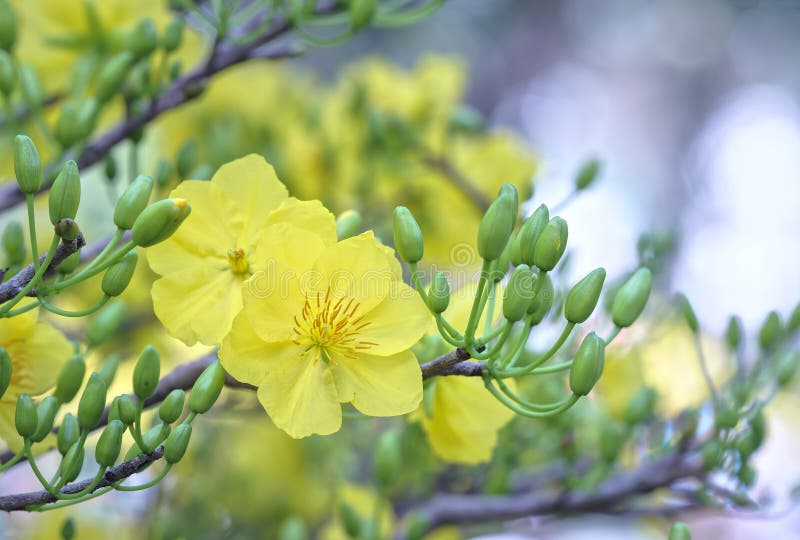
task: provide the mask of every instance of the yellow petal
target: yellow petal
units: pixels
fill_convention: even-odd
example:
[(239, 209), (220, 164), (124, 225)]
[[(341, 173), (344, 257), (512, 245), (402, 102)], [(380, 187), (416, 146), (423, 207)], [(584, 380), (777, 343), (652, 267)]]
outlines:
[(378, 356), (362, 354), (353, 359), (335, 357), (336, 364), (331, 367), (335, 378), (340, 402), (351, 402), (359, 410), (365, 414), (373, 416), (395, 416), (413, 411), (422, 400), (422, 378), (417, 360), (411, 351), (405, 351), (389, 356)]
[(259, 386), (267, 372), (280, 366), (281, 362), (296, 356), (297, 352), (294, 347), (288, 347), (284, 344), (267, 343), (260, 339), (253, 330), (244, 313), (240, 313), (234, 320), (231, 329), (224, 339), (219, 352), (219, 357), (225, 370), (238, 380), (244, 382)]
[(216, 269), (205, 266), (196, 266), (172, 273), (157, 280), (152, 287), (153, 306), (156, 315), (170, 334), (189, 345), (199, 342), (208, 345), (218, 345), (230, 329), (233, 319), (242, 309), (241, 281), (228, 269)]
[(431, 328), (433, 318), (423, 302), (415, 290), (404, 284), (397, 283), (397, 294), (387, 298), (366, 314), (363, 320), (366, 325), (359, 332), (358, 337), (359, 341), (368, 341), (376, 344), (368, 349), (369, 354), (380, 355), (391, 355), (410, 348)]
[(253, 244), (269, 215), (274, 210), (288, 197), (287, 189), (279, 180), (272, 166), (266, 162), (263, 157), (255, 154), (251, 154), (221, 166), (211, 179), (212, 183), (219, 186), (234, 203), (243, 222), (243, 228), (238, 239), (242, 247), (249, 246)]
[(324, 362), (301, 358), (299, 356), (288, 361), (284, 361), (278, 368), (268, 373), (264, 378), (257, 394), (259, 400), (276, 425), (294, 438), (300, 438), (315, 434), (325, 435), (338, 431), (341, 425), (341, 409), (338, 398), (333, 374)]
[(207, 181), (184, 181), (171, 193), (171, 197), (187, 199), (192, 209), (191, 213), (172, 236), (163, 242), (151, 247), (146, 250), (148, 261), (153, 270), (162, 275), (179, 271), (191, 266), (202, 266), (227, 265), (227, 253), (229, 249), (244, 248), (249, 247), (237, 245), (237, 240), (241, 233), (243, 226), (242, 218), (237, 206), (220, 187)]
[(287, 223), (314, 233), (320, 237), (327, 246), (337, 242), (335, 216), (317, 200), (302, 201), (290, 196), (277, 209), (270, 213), (266, 221), (265, 226), (275, 225), (281, 223)]

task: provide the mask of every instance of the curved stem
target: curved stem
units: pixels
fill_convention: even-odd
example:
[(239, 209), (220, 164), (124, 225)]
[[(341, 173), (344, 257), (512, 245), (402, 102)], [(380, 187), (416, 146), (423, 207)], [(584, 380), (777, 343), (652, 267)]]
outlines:
[(105, 472), (106, 468), (101, 466), (90, 484), (83, 489), (75, 493), (64, 494), (59, 492), (55, 496), (63, 500), (71, 500), (78, 499), (90, 493), (95, 489), (102, 479)]
[(474, 338), (474, 334), (480, 317), (481, 309), (483, 302), (484, 293), (489, 275), (491, 265), (491, 261), (484, 261), (482, 267), (476, 292), (465, 332), (465, 342), (467, 346), (472, 345)]
[(29, 438), (25, 438), (24, 443), (24, 451), (26, 456), (27, 456), (30, 467), (39, 481), (46, 491), (48, 491), (51, 495), (56, 496), (57, 494), (53, 487), (44, 477), (35, 461), (31, 447), (31, 442)]
[(111, 240), (109, 242), (97, 256), (84, 267), (81, 271), (82, 272), (89, 270), (97, 266), (118, 244), (125, 232), (124, 230), (118, 228)]
[(84, 269), (77, 274), (59, 283), (54, 284), (46, 293), (57, 293), (74, 284), (85, 280), (101, 272), (110, 266), (118, 262), (130, 251), (136, 246), (131, 242), (127, 242), (111, 257), (106, 261), (91, 269)]
[(545, 412), (556, 410), (564, 405), (571, 398), (572, 394), (557, 402), (549, 404), (540, 404), (525, 399), (515, 394), (505, 383), (502, 379), (494, 378), (493, 382), (497, 383), (500, 390), (515, 402), (534, 411)]
[(158, 475), (146, 483), (134, 486), (124, 486), (119, 483), (112, 483), (112, 486), (119, 491), (137, 491), (147, 489), (161, 482), (171, 469), (172, 465), (171, 463), (167, 463), (164, 467), (158, 474)]
[(575, 327), (575, 323), (568, 321), (559, 337), (549, 350), (530, 364), (529, 365), (517, 368), (510, 368), (502, 372), (503, 377), (515, 377), (531, 373), (538, 367), (551, 358), (563, 345)]
[[(38, 267), (33, 277), (17, 295), (6, 303), (0, 310), (0, 313), (6, 313), (17, 304), (35, 287), (40, 283), (42, 278), (49, 266), (54, 256), (60, 240), (58, 236), (54, 235), (53, 239), (44, 261)], [(34, 261), (38, 261), (38, 255), (36, 255)]]
[(26, 508), (27, 511), (43, 512), (56, 509), (74, 505), (87, 501), (100, 496), (108, 492), (113, 489), (113, 486), (107, 486), (96, 491), (80, 499), (63, 501), (53, 503), (45, 505), (39, 505)]
[(492, 394), (499, 401), (508, 408), (516, 413), (526, 417), (539, 419), (551, 417), (564, 412), (577, 402), (580, 396), (573, 395), (568, 398), (562, 405), (555, 409), (543, 412), (531, 410), (511, 400), (493, 386), (491, 378), (484, 376), (484, 385)]
[(26, 196), (26, 204), (28, 217), (31, 251), (33, 259), (34, 268), (37, 274), (40, 266), (38, 251), (38, 243), (36, 233), (34, 198), (33, 194), (28, 193)]
[(89, 315), (95, 312), (104, 306), (110, 299), (109, 295), (104, 295), (100, 300), (93, 305), (82, 310), (72, 311), (64, 310), (52, 305), (44, 297), (38, 297), (39, 301), (44, 308), (53, 313), (61, 316), (70, 317), (81, 317)]

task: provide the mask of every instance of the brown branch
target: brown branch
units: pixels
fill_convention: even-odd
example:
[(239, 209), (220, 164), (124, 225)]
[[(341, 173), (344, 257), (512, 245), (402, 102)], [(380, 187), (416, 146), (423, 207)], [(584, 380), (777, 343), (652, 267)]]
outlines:
[[(164, 451), (163, 446), (159, 446), (150, 454), (142, 454), (128, 461), (123, 462), (107, 470), (102, 479), (91, 492), (108, 486), (139, 472), (162, 457)], [(24, 510), (33, 505), (38, 505), (56, 502), (58, 499), (48, 492), (44, 490), (40, 491), (0, 496), (0, 510), (8, 512)], [(93, 482), (92, 477), (69, 484), (62, 489), (61, 493), (70, 494), (81, 491), (89, 486)]]
[(447, 376), (451, 375), (468, 376), (481, 376), (483, 371), (482, 364), (470, 360), (470, 355), (464, 348), (459, 347), (431, 361), (421, 364), (420, 368), (424, 379), (436, 376)]

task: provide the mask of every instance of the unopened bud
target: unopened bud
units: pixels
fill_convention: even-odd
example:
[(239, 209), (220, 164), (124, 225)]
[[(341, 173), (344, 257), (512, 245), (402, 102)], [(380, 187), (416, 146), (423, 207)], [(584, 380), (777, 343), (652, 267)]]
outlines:
[(133, 387), (135, 395), (142, 401), (148, 398), (155, 392), (160, 376), (160, 357), (155, 348), (151, 345), (147, 345), (143, 350), (138, 359), (133, 374)]
[(90, 323), (86, 333), (87, 340), (90, 347), (95, 347), (103, 343), (113, 335), (120, 326), (126, 307), (124, 302), (120, 301), (114, 301), (109, 303), (96, 314)]
[(77, 239), (80, 233), (80, 229), (77, 223), (73, 219), (65, 218), (57, 221), (54, 226), (54, 233), (67, 242)]
[(161, 42), (162, 46), (166, 52), (173, 52), (179, 48), (182, 42), (183, 37), (184, 25), (183, 19), (176, 16), (168, 25), (164, 31)]
[(563, 255), (566, 248), (568, 237), (568, 227), (566, 221), (557, 216), (550, 220), (543, 230), (536, 242), (534, 249), (534, 264), (543, 271), (550, 271), (555, 267)]
[(504, 292), (502, 309), (504, 317), (511, 323), (521, 320), (527, 311), (533, 299), (534, 282), (530, 268), (526, 265), (519, 265), (513, 271)]
[(95, 90), (95, 97), (99, 103), (103, 103), (109, 101), (114, 95), (118, 93), (135, 59), (131, 53), (126, 51), (118, 54), (106, 62), (103, 66), (98, 76), (98, 81)]
[(20, 190), (26, 194), (31, 194), (35, 193), (40, 189), (42, 181), (42, 165), (38, 150), (33, 142), (28, 136), (22, 135), (16, 135), (14, 142), (14, 165), (15, 173)]
[(103, 431), (95, 447), (95, 459), (98, 464), (103, 467), (109, 467), (113, 466), (119, 455), (121, 450), (122, 437), (126, 428), (125, 424), (118, 420), (111, 420)]
[(163, 241), (173, 234), (184, 220), (189, 216), (191, 209), (185, 199), (176, 198), (158, 201), (144, 209), (137, 218), (131, 230), (131, 237), (134, 244), (141, 247), (148, 247)]
[(15, 414), (15, 425), (17, 433), (24, 438), (30, 438), (36, 431), (38, 422), (36, 407), (30, 395), (25, 393), (20, 395), (17, 400)]
[(69, 160), (64, 165), (52, 185), (49, 195), (49, 214), (51, 222), (54, 226), (60, 220), (65, 218), (73, 220), (76, 216), (81, 197), (81, 186), (77, 163), (73, 160)]
[[(10, 94), (12, 93), (16, 84), (17, 73), (11, 56), (4, 50), (0, 49), (0, 94), (2, 94), (5, 99), (9, 99)], [(0, 22), (0, 27), (2, 27), (2, 22)]]
[(445, 273), (440, 271), (435, 275), (430, 287), (428, 294), (428, 306), (431, 311), (436, 314), (443, 313), (448, 307), (450, 299), (450, 287)]
[(403, 206), (397, 206), (394, 210), (393, 229), (395, 245), (398, 252), (401, 258), (408, 263), (415, 263), (422, 259), (424, 250), (422, 233), (417, 222), (409, 210)]
[(361, 231), (363, 224), (363, 220), (360, 214), (354, 210), (346, 210), (339, 215), (336, 219), (336, 225), (337, 237), (340, 241), (357, 235)]
[(97, 426), (99, 423), (105, 407), (107, 392), (107, 386), (98, 373), (93, 373), (89, 379), (79, 402), (77, 415), (79, 424), (83, 430), (90, 430)]
[(573, 361), (572, 367), (570, 371), (569, 382), (570, 388), (575, 395), (580, 396), (587, 395), (598, 381), (603, 371), (604, 363), (605, 341), (593, 332), (586, 336), (580, 346)]
[(149, 55), (156, 49), (158, 42), (157, 30), (153, 20), (146, 18), (141, 20), (131, 34), (128, 48), (133, 53), (134, 57), (138, 59)]
[(682, 316), (691, 330), (695, 334), (699, 332), (699, 322), (695, 313), (687, 297), (681, 293), (676, 294), (676, 302), (678, 307), (681, 311)]
[(606, 275), (606, 271), (602, 268), (597, 268), (590, 273), (573, 286), (568, 294), (565, 302), (564, 313), (566, 320), (572, 323), (579, 324), (587, 320), (594, 310), (598, 302)]
[(59, 404), (58, 399), (51, 395), (44, 398), (37, 407), (37, 428), (35, 432), (31, 437), (31, 441), (35, 443), (42, 441), (49, 434), (54, 422), (56, 414), (59, 408)]
[(770, 350), (781, 339), (783, 331), (780, 318), (776, 311), (771, 311), (763, 322), (759, 332), (759, 344), (763, 350)]
[(615, 295), (612, 307), (612, 319), (615, 325), (623, 328), (631, 326), (643, 311), (650, 294), (652, 283), (652, 274), (649, 269), (644, 267), (637, 270), (620, 288)]
[(135, 249), (125, 255), (121, 260), (108, 268), (105, 273), (102, 280), (101, 287), (102, 291), (107, 295), (111, 297), (119, 296), (126, 289), (132, 278), (138, 261), (138, 256)]
[(62, 404), (70, 402), (75, 396), (82, 385), (86, 367), (83, 355), (75, 354), (66, 363), (62, 369), (57, 380), (56, 388), (53, 394), (58, 400)]
[(583, 164), (578, 171), (575, 178), (575, 189), (578, 191), (584, 190), (594, 183), (597, 178), (598, 178), (601, 167), (600, 161), (596, 159), (590, 159)]
[(164, 458), (168, 463), (173, 464), (181, 460), (187, 450), (190, 440), (192, 432), (192, 427), (188, 424), (180, 424), (173, 430), (164, 443)]
[(62, 456), (66, 454), (72, 446), (80, 437), (80, 427), (76, 417), (71, 413), (67, 413), (62, 420), (58, 430), (57, 439), (57, 448)]
[(23, 228), (19, 221), (11, 220), (6, 226), (3, 232), (2, 240), (2, 244), (7, 266), (16, 266), (20, 265), (24, 262), (26, 255), (26, 249)]
[(500, 257), (513, 231), (516, 210), (510, 197), (499, 197), (493, 201), (484, 215), (479, 226), (477, 244), (478, 252), (485, 261), (492, 261)]
[(215, 361), (207, 367), (195, 382), (190, 394), (188, 404), (190, 411), (199, 414), (203, 414), (208, 411), (215, 402), (220, 394), (225, 382), (225, 378), (226, 374), (219, 361)]
[(162, 422), (166, 424), (170, 424), (178, 420), (183, 410), (185, 398), (185, 391), (181, 389), (175, 389), (170, 392), (159, 407), (159, 416)]

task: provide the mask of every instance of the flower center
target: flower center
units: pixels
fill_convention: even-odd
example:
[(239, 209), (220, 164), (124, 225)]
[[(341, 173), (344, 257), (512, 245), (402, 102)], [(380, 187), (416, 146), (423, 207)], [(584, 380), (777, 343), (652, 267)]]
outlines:
[(330, 288), (324, 294), (320, 292), (306, 298), (303, 308), (299, 316), (294, 316), (294, 326), (295, 338), (293, 342), (303, 348), (303, 355), (312, 354), (315, 362), (321, 358), (324, 362), (336, 365), (335, 358), (340, 357), (355, 359), (358, 353), (377, 345), (377, 343), (357, 339), (359, 332), (371, 323), (362, 321), (364, 314), (356, 316), (360, 304), (352, 299), (341, 298), (335, 302), (331, 301)]
[(236, 249), (229, 249), (227, 253), (228, 262), (232, 270), (235, 274), (244, 274), (248, 272), (249, 266), (244, 250), (240, 248)]

